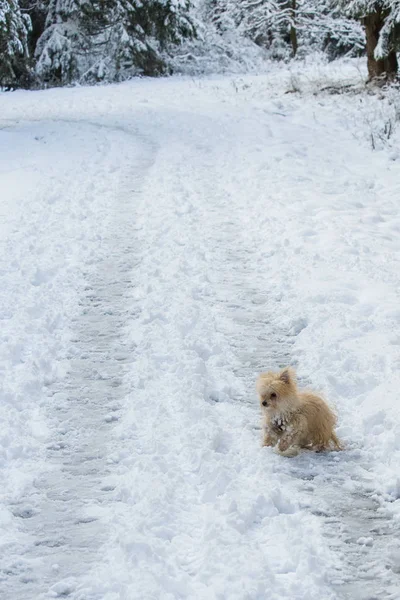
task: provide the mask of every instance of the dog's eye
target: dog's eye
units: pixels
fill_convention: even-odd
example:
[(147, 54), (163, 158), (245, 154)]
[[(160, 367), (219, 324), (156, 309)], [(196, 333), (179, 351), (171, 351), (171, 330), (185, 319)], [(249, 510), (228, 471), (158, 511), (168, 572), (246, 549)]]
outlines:
[(277, 398), (277, 395), (274, 391), (272, 394), (271, 392), (270, 398), (273, 399)]
[(265, 408), (268, 404), (266, 403), (268, 402), (264, 400), (262, 403), (262, 404)]

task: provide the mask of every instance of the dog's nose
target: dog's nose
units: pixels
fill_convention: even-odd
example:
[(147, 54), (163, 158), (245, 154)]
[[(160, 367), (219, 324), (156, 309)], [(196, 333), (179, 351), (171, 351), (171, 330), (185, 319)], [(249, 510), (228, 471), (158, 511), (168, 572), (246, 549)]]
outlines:
[(268, 406), (267, 400), (266, 402), (265, 399), (262, 403), (263, 406), (266, 407)]

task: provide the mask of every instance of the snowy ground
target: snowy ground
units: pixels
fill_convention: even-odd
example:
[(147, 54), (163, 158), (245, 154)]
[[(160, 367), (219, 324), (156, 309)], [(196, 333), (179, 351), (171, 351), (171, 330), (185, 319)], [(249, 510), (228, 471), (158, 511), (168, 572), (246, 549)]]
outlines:
[[(231, 78), (140, 80), (116, 86), (1, 95), (0, 140), (1, 201), (0, 412), (0, 599), (33, 600), (66, 596), (74, 600), (334, 600), (398, 599), (400, 595), (400, 406), (397, 393), (400, 383), (400, 241), (400, 167), (396, 135), (386, 135), (384, 106), (395, 119), (394, 105), (362, 92), (339, 97), (316, 89), (362, 77), (355, 62), (329, 66), (301, 65), (285, 70), (272, 66), (269, 75)], [(338, 433), (347, 446), (345, 452), (285, 459), (260, 446), (259, 411), (253, 383), (259, 370), (295, 364), (301, 381), (323, 391), (339, 411)]]

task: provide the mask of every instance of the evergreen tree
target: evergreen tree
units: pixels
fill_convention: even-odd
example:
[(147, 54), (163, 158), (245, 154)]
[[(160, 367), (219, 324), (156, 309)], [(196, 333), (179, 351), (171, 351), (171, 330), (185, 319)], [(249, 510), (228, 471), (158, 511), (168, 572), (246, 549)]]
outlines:
[(29, 16), (31, 23), (28, 39), (28, 46), (30, 55), (34, 56), (36, 45), (39, 38), (42, 34), (45, 28), (45, 24), (49, 6), (49, 0), (19, 0), (21, 11)]
[(290, 32), (294, 24), (295, 19), (291, 10), (291, 3), (286, 0), (239, 0), (236, 2), (235, 19), (238, 23), (241, 31), (250, 37), (259, 45), (270, 48), (271, 52), (273, 58), (281, 59), (289, 56), (290, 38)]
[(365, 37), (360, 24), (356, 21), (343, 14), (337, 7), (333, 6), (331, 0), (297, 0), (297, 25), (298, 33), (302, 46), (306, 49), (311, 48), (322, 49), (327, 53), (330, 59), (334, 59), (343, 54), (349, 54), (353, 55), (361, 53), (365, 48)]
[(336, 0), (336, 4), (341, 7), (344, 13), (361, 19), (365, 29), (367, 45), (367, 57), (369, 78), (372, 79), (383, 76), (392, 77), (397, 74), (398, 66), (397, 57), (396, 53), (400, 45), (400, 0), (352, 0), (348, 1), (340, 0)]
[(95, 0), (89, 3), (85, 0), (50, 0), (45, 29), (38, 42), (36, 50), (37, 64), (37, 73), (42, 79), (53, 84), (63, 84), (77, 81), (120, 80), (136, 74), (151, 75), (160, 75), (168, 72), (168, 66), (166, 61), (167, 51), (171, 44), (178, 44), (183, 38), (193, 36), (194, 29), (188, 16), (189, 0), (151, 0), (144, 2), (137, 0)]
[(28, 46), (27, 41), (31, 23), (29, 17), (21, 13), (21, 11), (18, 0), (0, 0), (0, 85), (10, 87), (27, 84), (29, 72), (27, 61), (28, 57)]
[(360, 51), (364, 46), (364, 36), (359, 24), (351, 20), (333, 5), (331, 0), (212, 0), (215, 21), (222, 30), (232, 28), (232, 23), (245, 35), (249, 37), (259, 45), (270, 49), (272, 58), (280, 59), (296, 55), (300, 48), (303, 53), (311, 48), (322, 49), (327, 49), (332, 58), (341, 53), (352, 51)]

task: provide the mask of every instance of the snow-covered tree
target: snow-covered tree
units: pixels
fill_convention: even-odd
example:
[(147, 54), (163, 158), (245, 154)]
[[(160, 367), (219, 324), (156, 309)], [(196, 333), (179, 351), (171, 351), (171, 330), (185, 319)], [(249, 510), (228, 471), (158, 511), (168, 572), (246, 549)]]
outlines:
[(343, 14), (333, 5), (331, 0), (211, 0), (214, 13), (214, 20), (222, 30), (235, 26), (245, 35), (249, 37), (261, 46), (269, 48), (272, 58), (285, 58), (290, 55), (295, 56), (299, 48), (303, 51), (312, 48), (325, 49), (328, 45), (330, 54), (335, 54), (352, 50), (359, 50), (364, 47), (365, 39), (360, 25)]
[(331, 0), (297, 0), (297, 9), (294, 15), (299, 38), (304, 49), (314, 48), (324, 50), (331, 58), (335, 58), (339, 55), (350, 53), (351, 54), (360, 53), (365, 47), (365, 37), (361, 25), (356, 21), (341, 13), (336, 6), (332, 6)]
[[(270, 49), (271, 56), (280, 60), (288, 56), (294, 20), (291, 0), (223, 0), (217, 3), (216, 12), (216, 19), (222, 29), (228, 27), (231, 20), (241, 33), (249, 37), (257, 44)], [(293, 55), (297, 50), (297, 39), (292, 46)]]
[(400, 46), (400, 0), (336, 0), (336, 4), (340, 6), (345, 14), (361, 19), (365, 29), (367, 48), (368, 71), (370, 79), (383, 76), (385, 74), (388, 78), (396, 75), (398, 68), (397, 56), (396, 53)]
[(178, 44), (183, 38), (194, 35), (194, 29), (188, 16), (189, 0), (151, 0), (144, 2), (140, 0), (95, 0), (91, 2), (84, 0), (50, 0), (45, 29), (38, 42), (36, 50), (37, 64), (36, 68), (40, 77), (49, 82), (65, 84), (73, 81), (110, 80), (119, 80), (136, 74), (159, 75), (167, 72), (166, 52), (170, 44)]
[(29, 29), (31, 24), (29, 16), (22, 14), (18, 0), (0, 0), (0, 85), (9, 86), (20, 85), (26, 79), (28, 71), (27, 63), (28, 53), (28, 46), (27, 42)]
[(33, 57), (37, 42), (44, 30), (49, 6), (49, 0), (19, 0), (19, 4), (22, 12), (30, 17), (31, 26), (28, 38), (29, 50), (31, 56)]
[(77, 56), (83, 44), (80, 22), (80, 0), (50, 0), (44, 31), (38, 41), (35, 52), (36, 62), (36, 71), (40, 79), (44, 82), (65, 84), (72, 81), (77, 75)]

